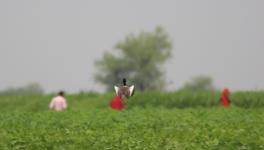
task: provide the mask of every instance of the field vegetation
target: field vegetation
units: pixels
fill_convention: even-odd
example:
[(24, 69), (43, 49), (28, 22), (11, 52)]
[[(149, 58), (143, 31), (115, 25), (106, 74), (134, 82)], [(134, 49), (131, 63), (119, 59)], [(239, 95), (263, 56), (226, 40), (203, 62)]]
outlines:
[(0, 149), (10, 149), (14, 150), (19, 149), (31, 150), (41, 149), (45, 150), (84, 149), (152, 149), (216, 149), (250, 149), (254, 150), (259, 149), (264, 149), (264, 92), (238, 92), (231, 95), (232, 106), (228, 108), (221, 107), (219, 100), (220, 93), (214, 92), (191, 92), (183, 91), (181, 92), (166, 93), (152, 92), (136, 93), (136, 95), (127, 101), (126, 110), (118, 111), (111, 110), (108, 106), (109, 102), (114, 95), (111, 93), (106, 94), (90, 93), (85, 93), (73, 95), (67, 95), (67, 99), (69, 104), (69, 110), (62, 112), (55, 112), (48, 110), (48, 104), (53, 95), (43, 96), (0, 96)]

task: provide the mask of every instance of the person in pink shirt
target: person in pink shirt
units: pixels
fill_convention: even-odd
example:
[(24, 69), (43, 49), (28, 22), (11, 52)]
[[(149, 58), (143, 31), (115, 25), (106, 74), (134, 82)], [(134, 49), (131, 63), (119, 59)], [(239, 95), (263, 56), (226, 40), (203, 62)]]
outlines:
[(62, 91), (60, 91), (57, 96), (53, 98), (49, 105), (49, 108), (56, 111), (61, 111), (66, 109), (67, 108), (67, 104), (66, 100), (64, 96), (64, 92)]

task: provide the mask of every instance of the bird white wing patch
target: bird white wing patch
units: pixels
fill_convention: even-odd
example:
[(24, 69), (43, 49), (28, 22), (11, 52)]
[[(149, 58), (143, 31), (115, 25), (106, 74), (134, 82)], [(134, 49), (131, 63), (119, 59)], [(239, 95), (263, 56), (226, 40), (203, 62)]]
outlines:
[(134, 91), (134, 85), (133, 85), (129, 87), (130, 95), (131, 97), (133, 95)]
[(115, 86), (114, 87), (116, 94), (117, 95), (118, 95), (119, 87)]

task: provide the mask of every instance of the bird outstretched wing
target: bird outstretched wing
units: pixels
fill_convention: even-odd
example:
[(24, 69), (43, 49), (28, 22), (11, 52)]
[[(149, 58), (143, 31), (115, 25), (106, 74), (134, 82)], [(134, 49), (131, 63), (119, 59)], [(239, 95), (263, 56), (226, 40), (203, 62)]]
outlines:
[(133, 85), (129, 87), (130, 95), (131, 96), (133, 96), (135, 89), (134, 87), (136, 86)]
[(114, 86), (115, 91), (117, 96), (118, 96), (118, 93), (120, 88), (116, 86)]

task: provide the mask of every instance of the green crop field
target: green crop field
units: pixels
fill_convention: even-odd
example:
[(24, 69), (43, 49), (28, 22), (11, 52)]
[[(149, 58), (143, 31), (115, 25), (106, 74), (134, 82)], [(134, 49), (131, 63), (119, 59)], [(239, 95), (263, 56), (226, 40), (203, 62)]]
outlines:
[(109, 102), (113, 96), (113, 93), (105, 94), (87, 93), (75, 95), (70, 95), (66, 96), (69, 105), (69, 109), (63, 112), (55, 112), (48, 110), (48, 104), (52, 96), (0, 96), (0, 150), (10, 149), (13, 150), (19, 149), (30, 150), (65, 150), (96, 149), (100, 150), (107, 149), (113, 149), (117, 150), (122, 149), (145, 149), (150, 150), (177, 149), (182, 150), (187, 149), (191, 150), (196, 149), (221, 149), (225, 150), (250, 149), (254, 150), (259, 149), (264, 149), (264, 92), (238, 92), (231, 95), (232, 106), (228, 108), (222, 108), (219, 103), (219, 93), (201, 92), (196, 93), (186, 92), (166, 93), (150, 92), (146, 93), (136, 93), (136, 95), (127, 101), (126, 110), (118, 111), (111, 110), (108, 106)]

